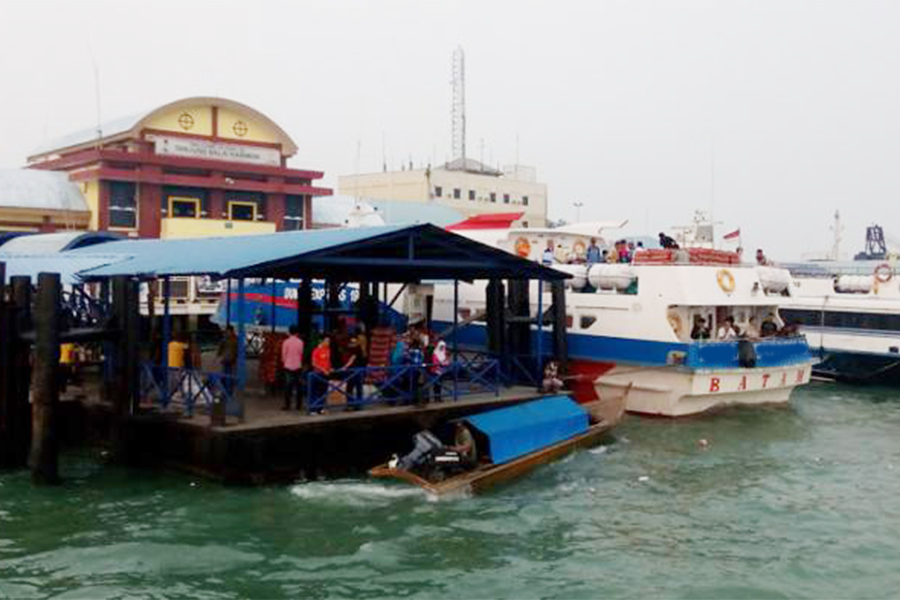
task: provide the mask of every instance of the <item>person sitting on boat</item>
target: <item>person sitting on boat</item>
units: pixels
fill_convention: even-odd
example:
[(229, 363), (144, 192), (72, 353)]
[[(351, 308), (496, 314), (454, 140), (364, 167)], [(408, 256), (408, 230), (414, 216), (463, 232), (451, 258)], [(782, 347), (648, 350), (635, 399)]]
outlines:
[(469, 429), (463, 421), (457, 421), (455, 430), (454, 445), (446, 449), (458, 453), (464, 467), (471, 468), (477, 467), (478, 462), (478, 457), (476, 443), (474, 437)]
[(772, 316), (765, 318), (762, 324), (760, 330), (760, 337), (771, 337), (776, 335), (778, 331), (778, 327)]
[(601, 251), (597, 243), (596, 238), (591, 238), (590, 243), (587, 249), (586, 254), (586, 261), (588, 265), (592, 265), (601, 262)]
[(770, 266), (773, 264), (764, 254), (763, 249), (757, 249), (756, 253), (756, 257), (757, 265), (762, 266)]
[(554, 244), (552, 240), (548, 240), (547, 246), (542, 255), (542, 264), (545, 266), (551, 266), (556, 262), (554, 251)]
[(672, 237), (668, 236), (663, 232), (659, 232), (659, 243), (662, 248), (667, 249), (678, 249), (679, 246)]
[(559, 367), (558, 362), (554, 360), (550, 360), (546, 365), (544, 369), (544, 375), (542, 385), (542, 391), (545, 393), (558, 393), (563, 387), (563, 381), (559, 375)]
[(735, 320), (733, 316), (728, 316), (725, 320), (724, 324), (719, 328), (717, 335), (717, 340), (730, 340), (738, 337), (738, 332), (735, 326)]
[(760, 337), (760, 329), (757, 317), (751, 316), (748, 323), (745, 333), (745, 337), (753, 339)]
[(710, 332), (709, 328), (705, 323), (705, 319), (700, 315), (694, 315), (694, 322), (691, 333), (691, 339), (700, 340), (710, 338)]

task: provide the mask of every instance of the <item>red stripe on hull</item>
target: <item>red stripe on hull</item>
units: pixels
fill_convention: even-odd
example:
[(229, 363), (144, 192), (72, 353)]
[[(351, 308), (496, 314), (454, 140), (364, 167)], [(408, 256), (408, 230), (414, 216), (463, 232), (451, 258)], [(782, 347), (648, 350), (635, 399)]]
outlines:
[(580, 360), (570, 360), (569, 365), (569, 374), (575, 377), (570, 381), (570, 387), (577, 402), (584, 403), (595, 401), (600, 399), (596, 391), (594, 383), (596, 379), (616, 367), (615, 363), (609, 362), (599, 362)]

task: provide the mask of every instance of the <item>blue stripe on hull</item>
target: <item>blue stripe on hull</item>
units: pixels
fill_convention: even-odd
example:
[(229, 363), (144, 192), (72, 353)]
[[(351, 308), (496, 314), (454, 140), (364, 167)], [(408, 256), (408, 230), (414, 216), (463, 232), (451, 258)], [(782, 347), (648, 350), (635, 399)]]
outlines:
[[(686, 367), (696, 369), (739, 368), (737, 341), (680, 343), (569, 333), (567, 337), (570, 359), (652, 366), (662, 366), (673, 363), (670, 358), (671, 353), (679, 353)], [(805, 338), (785, 338), (753, 342), (757, 357), (756, 366), (760, 368), (784, 366), (807, 363), (812, 360)], [(472, 324), (458, 330), (458, 340), (460, 344), (482, 348), (486, 346), (486, 327)], [(544, 331), (543, 348), (546, 355), (553, 349), (549, 329)], [(435, 327), (438, 331), (453, 325), (446, 322), (435, 322)], [(537, 333), (533, 332), (532, 352), (536, 350)]]

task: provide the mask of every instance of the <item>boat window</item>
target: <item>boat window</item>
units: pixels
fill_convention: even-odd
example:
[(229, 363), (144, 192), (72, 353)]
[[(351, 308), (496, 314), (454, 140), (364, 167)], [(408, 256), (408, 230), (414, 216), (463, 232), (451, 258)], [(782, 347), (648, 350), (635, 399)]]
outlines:
[(593, 325), (597, 321), (597, 317), (592, 315), (582, 315), (580, 319), (580, 325), (581, 329), (587, 329)]
[(862, 329), (886, 331), (900, 331), (900, 314), (885, 314), (856, 312), (826, 311), (795, 309), (782, 309), (780, 313), (785, 322), (789, 324), (812, 326), (822, 326), (845, 329)]

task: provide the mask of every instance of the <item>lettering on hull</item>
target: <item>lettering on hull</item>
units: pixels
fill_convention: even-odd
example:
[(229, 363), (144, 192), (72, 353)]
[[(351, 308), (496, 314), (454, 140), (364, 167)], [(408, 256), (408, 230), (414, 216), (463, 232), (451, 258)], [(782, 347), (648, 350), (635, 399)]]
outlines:
[[(779, 373), (764, 372), (759, 375), (709, 376), (705, 392), (710, 394), (752, 391), (770, 389), (774, 387), (788, 387), (789, 375), (793, 370), (788, 369), (781, 372), (779, 377)], [(808, 382), (810, 371), (808, 367), (801, 367), (794, 371), (795, 376), (790, 385), (798, 385)], [(771, 385), (775, 382), (780, 382), (777, 386)]]

